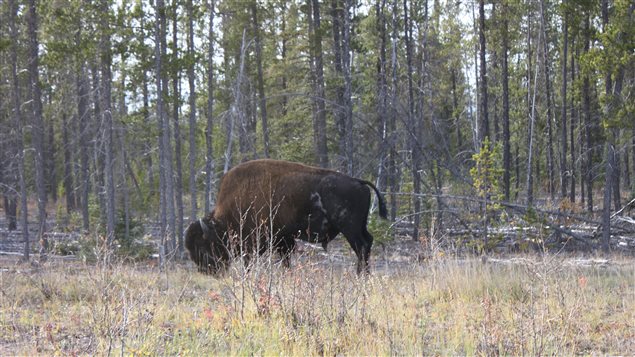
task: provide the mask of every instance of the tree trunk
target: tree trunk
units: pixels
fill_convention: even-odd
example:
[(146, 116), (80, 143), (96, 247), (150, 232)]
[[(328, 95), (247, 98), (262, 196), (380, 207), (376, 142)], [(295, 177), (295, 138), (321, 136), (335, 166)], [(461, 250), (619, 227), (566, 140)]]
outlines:
[(101, 18), (100, 59), (102, 82), (102, 111), (101, 115), (104, 132), (105, 170), (104, 174), (106, 199), (106, 232), (108, 244), (111, 244), (115, 238), (115, 185), (114, 178), (113, 127), (111, 91), (112, 80), (111, 63), (112, 63), (111, 50), (110, 31), (107, 14), (109, 10), (107, 0), (101, 0), (101, 9), (103, 13)]
[[(20, 193), (21, 219), (23, 242), (23, 259), (28, 262), (30, 255), (30, 251), (28, 223), (27, 189), (25, 179), (24, 135), (23, 128), (23, 121), (21, 113), (21, 103), (18, 72), (18, 63), (17, 56), (18, 50), (17, 41), (10, 41), (11, 85), (13, 112), (13, 116), (16, 133), (15, 149), (18, 169), (18, 177)], [(17, 0), (9, 0), (10, 13), (9, 20), (9, 25), (11, 36), (14, 40), (18, 38), (17, 26), (15, 22), (18, 12)]]
[(100, 149), (105, 141), (99, 137), (103, 135), (103, 126), (100, 119), (102, 114), (101, 107), (101, 93), (104, 88), (101, 88), (99, 68), (96, 63), (91, 63), (92, 88), (88, 92), (92, 94), (92, 114), (93, 122), (89, 124), (96, 128), (94, 140), (92, 140), (93, 147), (91, 152), (93, 156), (94, 173), (90, 175), (93, 181), (92, 187), (93, 189), (93, 195), (97, 198), (97, 202), (100, 208), (99, 212), (100, 216), (100, 224), (105, 225), (106, 219), (105, 197), (104, 168), (105, 163), (104, 156), (104, 151)]
[(29, 55), (28, 71), (30, 84), (31, 106), (33, 115), (32, 130), (32, 139), (35, 151), (35, 180), (37, 196), (38, 218), (38, 236), (40, 243), (40, 259), (46, 260), (48, 248), (48, 242), (45, 235), (46, 229), (46, 209), (47, 199), (44, 174), (45, 167), (44, 158), (44, 126), (42, 110), (41, 91), (41, 85), (39, 79), (39, 54), (37, 1), (33, 0), (29, 0), (28, 4), (29, 12), (28, 17)]
[[(238, 65), (236, 76), (231, 88), (232, 95), (229, 114), (226, 121), (227, 143), (225, 154), (224, 174), (232, 167), (233, 153), (233, 145), (234, 137), (238, 138), (239, 162), (250, 160), (255, 158), (255, 125), (256, 121), (252, 109), (252, 93), (251, 82), (244, 80), (247, 72), (249, 74), (249, 49), (251, 44), (247, 37), (247, 28), (244, 28), (239, 52), (235, 56), (235, 61)], [(237, 135), (234, 135), (234, 129), (237, 125)], [(229, 64), (227, 61), (227, 67), (229, 70)]]
[(195, 56), (194, 33), (194, 17), (192, 0), (187, 0), (187, 15), (188, 19), (187, 44), (187, 71), (189, 90), (189, 154), (189, 173), (190, 209), (190, 220), (195, 221), (197, 217), (197, 206), (196, 167), (197, 154), (196, 135), (196, 97), (195, 74)]
[(390, 105), (391, 109), (388, 118), (388, 132), (391, 133), (390, 142), (390, 151), (388, 172), (390, 191), (391, 191), (390, 200), (390, 217), (393, 222), (396, 220), (398, 204), (397, 199), (397, 194), (400, 189), (400, 176), (401, 172), (397, 164), (398, 158), (397, 140), (398, 136), (396, 121), (396, 116), (398, 112), (399, 103), (398, 94), (398, 61), (397, 56), (398, 34), (398, 22), (397, 18), (398, 8), (398, 4), (397, 0), (393, 0), (392, 9), (392, 22), (391, 61), (391, 82)]
[(602, 249), (606, 254), (610, 248), (610, 236), (611, 224), (610, 220), (611, 212), (611, 201), (613, 178), (613, 170), (615, 163), (615, 154), (614, 147), (612, 140), (608, 139), (606, 145), (605, 180), (602, 219)]
[[(474, 43), (474, 74), (476, 90), (475, 91), (476, 98), (475, 105), (477, 106), (475, 114), (473, 111), (473, 104), (471, 101), (469, 105), (470, 111), (470, 116), (472, 123), (472, 132), (474, 148), (474, 152), (480, 150), (481, 133), (483, 133), (482, 128), (482, 124), (480, 123), (481, 107), (480, 92), (481, 84), (480, 86), (479, 72), (480, 68), (478, 64), (479, 62), (479, 43)], [(478, 32), (476, 15), (474, 7), (476, 0), (472, 4), (472, 16), (473, 28), (474, 34)]]
[(386, 164), (389, 148), (387, 140), (388, 136), (387, 127), (388, 100), (387, 95), (386, 61), (386, 48), (387, 44), (385, 8), (386, 4), (386, 0), (377, 0), (375, 6), (377, 22), (377, 29), (380, 39), (380, 45), (379, 54), (377, 60), (377, 95), (378, 125), (380, 132), (381, 141), (378, 154), (379, 160), (377, 176), (377, 186), (380, 191), (384, 192), (387, 188), (387, 175)]
[[(44, 161), (45, 165), (44, 169), (45, 173), (45, 189), (47, 197), (50, 196), (52, 203), (57, 203), (57, 185), (58, 187), (55, 160), (56, 154), (55, 131), (53, 120), (50, 120), (46, 129), (45, 140)], [(51, 97), (49, 93), (48, 100), (50, 106)], [(61, 114), (65, 116), (65, 113)]]
[[(415, 195), (419, 196), (415, 206), (416, 212), (420, 215), (422, 210), (421, 197), (423, 182), (422, 174), (423, 170), (424, 149), (428, 143), (424, 141), (424, 137), (423, 133), (426, 117), (429, 121), (426, 127), (434, 131), (439, 137), (439, 142), (447, 142), (446, 134), (444, 130), (442, 132), (435, 128), (434, 117), (434, 105), (432, 101), (432, 92), (428, 61), (431, 56), (428, 40), (429, 24), (429, 11), (428, 0), (425, 0), (421, 5), (423, 6), (422, 23), (416, 26), (423, 28), (420, 35), (421, 47), (419, 59), (421, 63), (418, 67), (421, 72), (418, 85), (421, 89), (417, 91), (418, 97), (419, 109), (415, 109), (414, 115), (415, 121), (415, 131), (417, 146), (413, 156), (417, 169), (417, 180), (418, 184), (413, 185)], [(443, 182), (439, 161), (440, 153), (435, 160), (428, 160), (428, 169), (437, 194), (436, 200), (438, 208), (434, 218), (434, 228), (435, 230), (441, 227), (443, 217), (441, 208), (443, 204), (439, 195)], [(430, 147), (437, 152), (441, 152), (441, 149), (435, 147), (436, 142), (432, 142)], [(432, 30), (436, 33), (441, 29), (437, 27)], [(431, 234), (435, 234), (437, 232), (430, 230)], [(421, 221), (421, 215), (418, 220)], [(412, 29), (410, 35), (412, 37)]]
[[(142, 78), (143, 123), (149, 127), (151, 125), (149, 97), (149, 81), (147, 72), (147, 68), (151, 60), (148, 57), (144, 49), (141, 53), (141, 63), (144, 65), (141, 72)], [(147, 182), (149, 187), (153, 187), (155, 181), (154, 174), (153, 155), (151, 154), (152, 150), (152, 144), (149, 140), (144, 143), (144, 150), (145, 162), (147, 169)], [(146, 42), (145, 33), (146, 35), (145, 20), (145, 14), (140, 15), (140, 28), (138, 41), (142, 43)]]
[[(591, 134), (592, 136), (592, 121), (590, 103), (590, 80), (588, 74), (584, 74), (582, 93), (583, 99), (583, 108), (585, 120), (584, 128), (585, 136), (585, 144), (584, 151), (586, 151), (584, 168), (585, 172), (584, 173), (586, 181), (586, 192), (587, 198), (586, 202), (588, 211), (593, 213), (593, 169), (592, 154), (593, 150)], [(584, 33), (585, 33), (584, 46), (584, 52), (586, 55), (589, 51), (590, 45), (590, 18), (588, 14), (586, 15)]]
[(182, 144), (179, 120), (179, 112), (181, 99), (180, 82), (178, 59), (179, 55), (178, 44), (178, 19), (177, 15), (178, 9), (178, 1), (174, 0), (172, 12), (173, 17), (172, 21), (173, 27), (172, 36), (173, 34), (172, 43), (172, 79), (173, 91), (172, 95), (173, 103), (172, 113), (173, 117), (175, 150), (174, 154), (176, 167), (176, 180), (174, 188), (176, 211), (175, 223), (176, 247), (179, 254), (183, 254), (184, 250), (183, 241), (183, 219), (184, 215), (183, 198), (183, 179), (182, 156)]
[[(5, 124), (8, 133), (0, 135), (4, 139), (0, 144), (0, 191), (3, 195), (3, 199), (5, 215), (7, 222), (7, 231), (13, 231), (17, 229), (17, 215), (18, 181), (18, 173), (16, 167), (17, 161), (19, 158), (19, 154), (15, 152), (15, 143), (13, 138), (17, 137), (16, 127), (10, 121), (11, 117), (10, 113), (11, 109), (7, 108), (5, 113), (9, 114), (9, 121)], [(0, 111), (4, 112), (4, 102), (0, 102)], [(0, 82), (5, 83), (4, 78), (0, 76)], [(10, 103), (6, 103), (10, 107)], [(5, 82), (10, 84), (10, 81)]]
[(463, 150), (463, 137), (461, 129), (461, 115), (459, 109), (458, 96), (457, 91), (456, 74), (456, 70), (452, 68), (451, 75), (451, 82), (453, 102), (453, 112), (455, 117), (456, 137), (457, 142), (456, 143), (456, 152), (458, 153)]
[(503, 189), (505, 201), (510, 202), (510, 188), (511, 166), (510, 139), (510, 120), (509, 115), (510, 111), (509, 104), (509, 74), (508, 63), (509, 41), (508, 10), (508, 4), (507, 0), (503, 0), (503, 5), (502, 18), (503, 16), (502, 53), (503, 59), (502, 68), (502, 83), (503, 119), (503, 166), (504, 170), (503, 177)]
[(207, 92), (208, 90), (205, 137), (206, 138), (205, 181), (205, 197), (204, 201), (205, 207), (205, 213), (210, 212), (211, 208), (212, 194), (212, 188), (215, 171), (213, 157), (213, 112), (214, 78), (213, 73), (214, 45), (214, 34), (213, 30), (214, 24), (214, 0), (211, 0), (208, 5), (209, 6), (208, 49), (207, 64), (208, 62), (207, 77)]
[(70, 126), (67, 120), (66, 113), (62, 113), (62, 131), (64, 159), (64, 176), (63, 183), (65, 195), (66, 207), (66, 212), (70, 214), (75, 209), (74, 184), (73, 172), (72, 168), (74, 161), (72, 154), (72, 144), (69, 135)]
[(320, 6), (318, 0), (308, 0), (312, 16), (309, 20), (312, 30), (312, 46), (313, 52), (312, 56), (314, 60), (315, 77), (314, 90), (316, 110), (314, 118), (314, 138), (315, 151), (320, 167), (328, 167), (329, 162), (328, 157), (326, 125), (325, 91), (323, 61), (322, 38), (321, 23)]
[(555, 198), (554, 160), (553, 145), (553, 112), (552, 105), (550, 73), (548, 50), (547, 25), (547, 21), (544, 6), (544, 0), (540, 0), (541, 31), (542, 33), (543, 61), (543, 67), (545, 78), (547, 114), (547, 125), (548, 135), (547, 152), (548, 190), (552, 202)]
[[(120, 161), (119, 165), (120, 171), (119, 173), (121, 178), (120, 189), (121, 195), (123, 199), (123, 204), (124, 236), (126, 241), (130, 241), (130, 222), (131, 218), (130, 203), (130, 192), (129, 185), (126, 173), (126, 166), (128, 163), (128, 155), (125, 137), (126, 137), (125, 132), (122, 127), (118, 130), (115, 130), (115, 139), (120, 148)], [(122, 122), (124, 121), (127, 115), (126, 92), (126, 54), (121, 53), (120, 64), (120, 89), (121, 87), (120, 98), (119, 117)], [(131, 177), (135, 178), (132, 174)]]
[(7, 231), (13, 231), (17, 229), (17, 195), (10, 193), (6, 193), (4, 197), (5, 212), (7, 221)]
[(479, 52), (480, 56), (480, 95), (480, 116), (482, 124), (479, 133), (479, 137), (481, 145), (486, 138), (490, 137), (490, 132), (488, 114), (488, 98), (486, 60), (485, 23), (484, 0), (479, 0), (479, 40), (480, 48)]
[(631, 167), (630, 160), (630, 156), (628, 152), (628, 149), (626, 149), (624, 155), (624, 180), (627, 190), (628, 186), (631, 181), (631, 177), (630, 168)]
[[(570, 148), (571, 156), (571, 178), (570, 201), (575, 203), (576, 195), (576, 166), (581, 167), (578, 171), (582, 182), (582, 172), (581, 165), (576, 164), (579, 160), (576, 159), (576, 153), (574, 123), (578, 123), (578, 128), (580, 128), (579, 121), (579, 112), (575, 102), (575, 94), (572, 93), (570, 102), (571, 104), (571, 115), (570, 136), (571, 150)], [(575, 37), (572, 37), (571, 42), (571, 79), (572, 87), (575, 82), (575, 63), (576, 51), (574, 51), (575, 47)], [(583, 184), (579, 189), (583, 190)], [(580, 197), (585, 197), (582, 193)], [(580, 147), (582, 146), (580, 142)]]
[(413, 217), (413, 226), (412, 239), (418, 242), (419, 238), (420, 215), (421, 205), (419, 194), (421, 190), (421, 185), (419, 153), (419, 141), (417, 123), (414, 111), (414, 86), (412, 77), (414, 72), (412, 54), (412, 23), (408, 7), (408, 1), (404, 0), (403, 4), (404, 18), (404, 28), (406, 52), (407, 75), (408, 83), (408, 109), (407, 118), (409, 137), (409, 149), (411, 153), (411, 171), (413, 183), (413, 191), (414, 195), (412, 196), (414, 212)]
[(565, 12), (563, 23), (563, 54), (561, 62), (562, 62), (562, 78), (561, 97), (562, 101), (561, 116), (561, 124), (560, 128), (561, 132), (561, 147), (560, 172), (561, 194), (562, 199), (567, 197), (568, 176), (570, 176), (567, 165), (567, 105), (567, 81), (568, 41), (568, 12)]
[(336, 77), (338, 80), (335, 86), (335, 102), (333, 106), (333, 112), (338, 134), (338, 161), (336, 166), (342, 170), (347, 172), (346, 155), (346, 122), (344, 93), (345, 89), (340, 78), (344, 78), (343, 67), (342, 32), (342, 12), (340, 0), (331, 0), (331, 7), (333, 45), (334, 67)]
[[(535, 100), (537, 87), (536, 85), (538, 72), (537, 68), (534, 72), (534, 80), (531, 79), (532, 73), (532, 64), (531, 59), (532, 55), (531, 46), (531, 10), (528, 19), (528, 35), (527, 40), (528, 54), (527, 58), (528, 64), (527, 78), (528, 84), (528, 106), (529, 118), (528, 143), (527, 177), (527, 202), (528, 206), (533, 205), (534, 196), (533, 189), (533, 147), (534, 141), (533, 137), (535, 121)], [(532, 83), (533, 85), (533, 95), (532, 92)]]
[[(282, 1), (281, 4), (282, 7), (280, 17), (281, 15), (281, 26), (280, 30), (281, 34), (281, 60), (286, 66), (287, 62), (287, 44), (288, 40), (287, 29), (287, 10), (286, 1)], [(287, 82), (287, 74), (285, 70), (281, 75), (282, 87), (282, 93), (284, 94), (282, 98), (282, 117), (286, 117), (288, 108), (288, 100), (287, 91), (288, 87)]]
[(165, 40), (165, 8), (163, 0), (157, 0), (155, 11), (155, 71), (157, 104), (156, 102), (159, 147), (160, 211), (160, 229), (161, 241), (160, 254), (161, 264), (164, 264), (164, 254), (171, 251), (170, 243), (173, 226), (169, 224), (170, 218), (168, 215), (168, 206), (172, 206), (173, 195), (168, 194), (168, 186), (167, 182), (172, 176), (171, 169), (168, 173), (168, 167), (169, 161), (167, 157), (171, 150), (166, 137), (169, 138), (167, 131), (167, 120), (164, 107), (164, 91), (168, 89), (163, 78), (165, 76), (163, 68), (163, 52)]
[(354, 163), (353, 132), (353, 114), (352, 91), (351, 58), (351, 20), (352, 0), (345, 0), (345, 5), (343, 13), (342, 49), (342, 65), (344, 77), (344, 108), (345, 140), (346, 172), (350, 175), (354, 175)]
[(240, 128), (240, 140), (242, 140), (240, 144), (241, 153), (244, 154), (248, 152), (249, 148), (249, 142), (246, 142), (251, 134), (249, 128), (248, 119), (245, 112), (247, 103), (243, 98), (242, 88), (245, 69), (245, 61), (247, 53), (247, 49), (246, 30), (243, 30), (239, 59), (238, 60), (239, 64), (238, 71), (232, 90), (233, 100), (228, 118), (227, 129), (227, 144), (225, 152), (225, 163), (223, 173), (228, 172), (231, 166), (233, 145), (233, 133), (236, 120)]
[[(620, 170), (621, 164), (620, 155), (618, 150), (614, 150), (613, 183), (612, 181), (613, 187), (612, 191), (613, 193), (613, 201), (616, 212), (621, 208), (621, 192), (620, 185), (621, 177)], [(624, 69), (622, 65), (620, 65), (616, 75), (615, 84), (612, 90), (612, 108), (617, 108), (620, 104), (622, 96), (622, 92), (624, 75)], [(612, 142), (614, 146), (618, 144), (620, 129), (616, 127), (610, 128), (610, 134), (612, 137)]]
[[(89, 150), (92, 132), (89, 128), (89, 122), (90, 118), (88, 100), (89, 95), (87, 86), (86, 69), (82, 59), (80, 64), (78, 64), (78, 72), (76, 75), (76, 82), (78, 117), (80, 156), (80, 170), (81, 174), (80, 193), (80, 199), (82, 218), (82, 226), (84, 230), (88, 230), (90, 226), (89, 203), (90, 180), (89, 163), (90, 159), (89, 154)], [(79, 45), (79, 34), (77, 41)]]
[(516, 172), (515, 189), (516, 193), (515, 196), (515, 200), (519, 199), (518, 198), (518, 195), (520, 191), (520, 183), (521, 179), (520, 170), (520, 162), (519, 145), (517, 142), (515, 145), (515, 174)]
[(262, 47), (262, 42), (260, 36), (260, 24), (258, 18), (258, 4), (256, 0), (253, 0), (250, 5), (251, 6), (255, 44), (257, 68), (257, 81), (260, 113), (263, 136), (264, 157), (269, 158), (270, 154), (269, 131), (267, 113), (267, 102), (264, 89)]

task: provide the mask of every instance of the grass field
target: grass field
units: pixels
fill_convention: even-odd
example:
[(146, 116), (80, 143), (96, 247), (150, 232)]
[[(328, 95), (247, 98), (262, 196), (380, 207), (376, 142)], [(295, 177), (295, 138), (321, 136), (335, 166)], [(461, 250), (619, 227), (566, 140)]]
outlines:
[(550, 355), (592, 354), (635, 355), (635, 267), (632, 260), (616, 257), (606, 264), (585, 266), (571, 258), (525, 256), (503, 261), (437, 259), (391, 272), (376, 271), (368, 277), (357, 278), (351, 267), (299, 264), (288, 270), (267, 264), (266, 260), (247, 272), (238, 263), (224, 276), (217, 279), (196, 273), (189, 263), (161, 271), (156, 266), (123, 264), (89, 265), (76, 262), (51, 262), (39, 267), (5, 261), (0, 266), (0, 355), (73, 355), (77, 354), (126, 355), (470, 355), (478, 354)]

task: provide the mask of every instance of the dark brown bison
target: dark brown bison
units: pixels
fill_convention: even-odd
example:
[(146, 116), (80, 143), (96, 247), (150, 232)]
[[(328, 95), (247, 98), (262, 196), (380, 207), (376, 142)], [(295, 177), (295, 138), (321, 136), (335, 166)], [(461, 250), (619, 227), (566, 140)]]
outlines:
[(185, 247), (201, 272), (215, 273), (225, 268), (233, 255), (242, 255), (247, 261), (253, 253), (261, 254), (270, 249), (281, 254), (284, 262), (288, 267), (290, 253), (294, 250), (296, 238), (315, 243), (321, 243), (324, 249), (341, 231), (358, 257), (357, 272), (367, 271), (373, 238), (367, 229), (367, 220), (371, 199), (369, 187), (373, 188), (379, 198), (379, 216), (386, 218), (386, 206), (381, 194), (372, 183), (334, 171), (285, 161), (267, 160), (255, 160), (238, 165), (225, 174), (222, 178), (215, 208), (208, 216), (190, 224), (185, 233)]

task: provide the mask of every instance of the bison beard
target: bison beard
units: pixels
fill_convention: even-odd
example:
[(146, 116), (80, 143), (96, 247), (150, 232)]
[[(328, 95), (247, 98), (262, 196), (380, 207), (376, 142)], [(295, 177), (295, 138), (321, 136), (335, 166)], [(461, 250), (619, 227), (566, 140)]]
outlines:
[(366, 272), (373, 238), (367, 229), (367, 221), (370, 204), (370, 186), (378, 196), (380, 217), (386, 218), (385, 203), (380, 193), (372, 183), (329, 170), (284, 161), (268, 160), (255, 160), (236, 166), (222, 178), (216, 206), (210, 214), (190, 224), (185, 233), (185, 245), (193, 261), (197, 264), (199, 271), (214, 274), (227, 268), (231, 255), (241, 255), (248, 261), (253, 253), (262, 254), (271, 248), (282, 255), (285, 266), (289, 266), (289, 255), (294, 251), (296, 238), (315, 243), (321, 243), (324, 249), (341, 231), (357, 255), (357, 273)]

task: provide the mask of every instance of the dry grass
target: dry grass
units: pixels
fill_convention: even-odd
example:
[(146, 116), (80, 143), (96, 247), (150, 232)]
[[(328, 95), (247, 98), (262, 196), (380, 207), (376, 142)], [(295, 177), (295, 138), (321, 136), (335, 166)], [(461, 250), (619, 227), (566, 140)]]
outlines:
[(557, 257), (521, 258), (513, 264), (442, 259), (389, 274), (378, 271), (362, 279), (352, 274), (353, 269), (322, 266), (296, 266), (288, 271), (269, 265), (266, 261), (247, 272), (237, 264), (226, 276), (216, 279), (196, 273), (192, 266), (176, 266), (164, 273), (153, 267), (124, 265), (100, 266), (51, 262), (37, 270), (25, 265), (4, 264), (0, 277), (0, 355), (72, 354), (157, 355), (402, 355), (546, 354), (553, 355), (590, 354), (635, 355), (635, 268), (631, 261), (600, 267), (581, 267)]

